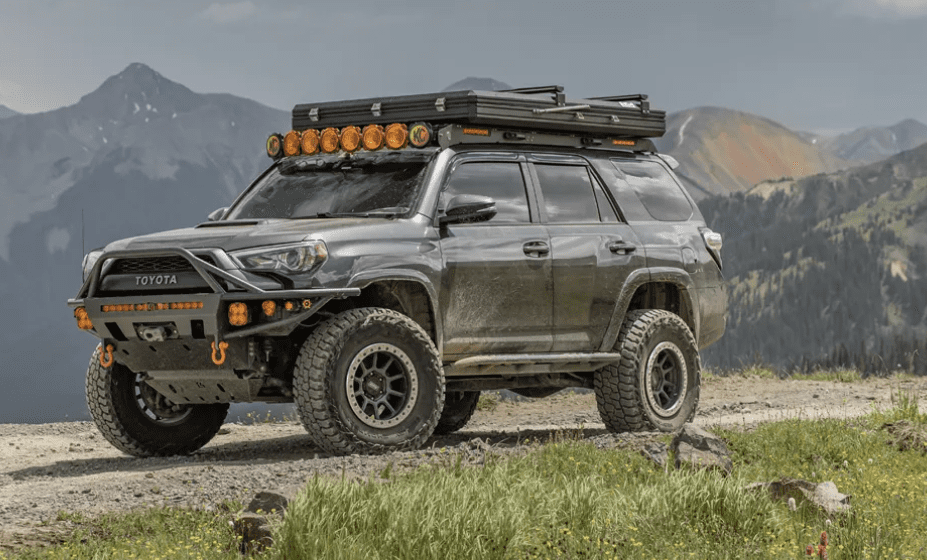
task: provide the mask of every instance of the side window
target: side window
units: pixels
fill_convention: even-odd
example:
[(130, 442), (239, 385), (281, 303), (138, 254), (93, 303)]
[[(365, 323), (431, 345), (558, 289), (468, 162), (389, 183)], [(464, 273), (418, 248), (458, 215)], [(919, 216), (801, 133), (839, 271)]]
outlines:
[(563, 222), (600, 222), (596, 199), (589, 173), (585, 166), (569, 165), (533, 164), (537, 174), (543, 196), (548, 222), (552, 223)]
[(684, 221), (690, 218), (693, 213), (691, 205), (680, 186), (663, 166), (653, 161), (640, 161), (612, 159), (613, 164), (625, 175), (625, 180), (637, 195), (643, 205), (654, 219), (662, 221)]
[(452, 198), (459, 194), (472, 194), (492, 197), (496, 203), (497, 214), (489, 221), (494, 222), (530, 222), (530, 215), (525, 185), (520, 165), (514, 162), (471, 162), (461, 164), (454, 169), (440, 197), (440, 206), (443, 210)]

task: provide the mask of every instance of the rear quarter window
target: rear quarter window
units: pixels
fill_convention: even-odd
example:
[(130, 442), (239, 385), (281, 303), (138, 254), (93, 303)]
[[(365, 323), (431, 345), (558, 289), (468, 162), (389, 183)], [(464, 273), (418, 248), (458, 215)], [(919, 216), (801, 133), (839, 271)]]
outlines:
[(661, 221), (687, 221), (693, 214), (693, 209), (685, 193), (666, 168), (654, 161), (647, 161), (612, 159), (612, 163), (622, 174), (624, 179), (635, 193), (652, 218)]

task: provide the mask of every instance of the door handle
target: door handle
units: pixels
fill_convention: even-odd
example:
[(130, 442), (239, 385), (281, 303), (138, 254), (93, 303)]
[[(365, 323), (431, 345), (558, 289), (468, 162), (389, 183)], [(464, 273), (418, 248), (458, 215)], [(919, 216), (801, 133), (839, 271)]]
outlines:
[(610, 251), (617, 254), (626, 255), (635, 251), (636, 250), (636, 246), (632, 244), (623, 241), (623, 240), (611, 241), (607, 246)]
[(531, 241), (533, 242), (528, 242), (523, 245), (523, 250), (526, 255), (533, 257), (539, 257), (548, 255), (550, 251), (550, 247), (546, 242), (540, 241)]

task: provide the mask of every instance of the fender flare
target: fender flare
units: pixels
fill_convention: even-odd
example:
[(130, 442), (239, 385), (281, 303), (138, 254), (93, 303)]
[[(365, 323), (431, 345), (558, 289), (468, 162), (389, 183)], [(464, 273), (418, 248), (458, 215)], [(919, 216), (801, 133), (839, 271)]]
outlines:
[(671, 284), (677, 287), (680, 293), (681, 303), (687, 307), (690, 313), (690, 319), (689, 326), (696, 340), (699, 341), (699, 333), (700, 317), (695, 285), (689, 274), (681, 268), (666, 267), (638, 269), (632, 272), (627, 279), (618, 298), (612, 315), (600, 346), (599, 351), (604, 352), (611, 351), (617, 339), (632, 299), (634, 295), (641, 286), (653, 283), (662, 283)]
[(385, 281), (398, 281), (413, 282), (420, 285), (425, 289), (434, 322), (435, 334), (435, 342), (439, 355), (443, 355), (443, 320), (438, 308), (438, 301), (437, 292), (429, 278), (420, 271), (412, 270), (378, 270), (362, 272), (352, 277), (348, 283), (347, 287), (363, 289), (375, 283)]

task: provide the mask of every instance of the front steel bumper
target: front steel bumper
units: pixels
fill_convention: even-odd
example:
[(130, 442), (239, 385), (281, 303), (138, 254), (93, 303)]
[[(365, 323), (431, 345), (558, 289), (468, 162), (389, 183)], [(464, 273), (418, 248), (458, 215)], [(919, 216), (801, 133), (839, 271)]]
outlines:
[[(247, 369), (253, 359), (247, 355), (244, 340), (254, 335), (285, 336), (314, 314), (330, 299), (360, 295), (360, 288), (268, 290), (258, 287), (230, 271), (216, 267), (183, 248), (156, 249), (106, 252), (100, 257), (75, 298), (67, 300), (70, 308), (84, 308), (93, 326), (89, 332), (113, 347), (115, 360), (136, 371), (216, 369), (218, 365), (226, 369)], [(147, 292), (123, 294), (116, 296), (100, 295), (104, 268), (110, 260), (178, 256), (186, 259), (209, 288), (202, 293), (158, 294)], [(230, 324), (228, 309), (231, 303), (243, 303), (248, 307), (249, 323), (241, 327)], [(162, 327), (168, 335), (164, 340), (145, 339), (141, 333), (153, 327)], [(226, 340), (227, 356), (220, 365), (213, 359), (214, 351)], [(263, 312), (262, 303), (266, 301), (275, 301), (276, 309), (271, 315)], [(285, 309), (288, 301), (293, 309)]]

